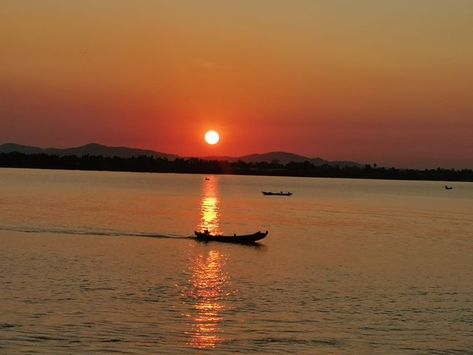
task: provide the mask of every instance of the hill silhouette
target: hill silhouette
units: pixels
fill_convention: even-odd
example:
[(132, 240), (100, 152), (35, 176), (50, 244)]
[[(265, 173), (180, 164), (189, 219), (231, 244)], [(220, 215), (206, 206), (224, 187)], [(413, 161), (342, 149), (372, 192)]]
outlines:
[(239, 158), (239, 160), (250, 163), (263, 162), (277, 162), (281, 164), (287, 164), (292, 162), (297, 163), (303, 163), (307, 161), (316, 166), (320, 166), (325, 165), (345, 167), (346, 166), (356, 166), (360, 167), (364, 165), (359, 163), (350, 161), (329, 161), (318, 157), (314, 158), (310, 158), (303, 156), (291, 153), (285, 152), (270, 152), (268, 153), (247, 155)]
[[(61, 156), (75, 156), (79, 157), (86, 156), (95, 156), (129, 158), (143, 156), (150, 156), (156, 158), (165, 158), (169, 160), (173, 160), (180, 157), (178, 155), (142, 149), (126, 147), (112, 147), (95, 143), (92, 143), (77, 147), (67, 148), (43, 148), (32, 146), (20, 145), (12, 143), (0, 145), (0, 153), (7, 153), (16, 152), (26, 154), (45, 154)], [(360, 163), (348, 161), (330, 161), (319, 158), (312, 158), (287, 152), (279, 151), (259, 154), (254, 154), (237, 157), (223, 156), (200, 157), (196, 159), (234, 162), (241, 161), (248, 163), (256, 163), (260, 162), (271, 163), (287, 164), (291, 162), (298, 163), (302, 163), (307, 161), (317, 166), (327, 165), (344, 167), (353, 166), (363, 167)]]
[(175, 155), (146, 150), (123, 147), (109, 147), (98, 144), (89, 144), (79, 147), (63, 149), (50, 148), (46, 149), (9, 143), (0, 145), (0, 167), (22, 168), (122, 171), (141, 172), (208, 174), (260, 175), (279, 176), (324, 177), (378, 179), (425, 180), (456, 181), (473, 181), (473, 170), (469, 169), (456, 170), (452, 169), (428, 169), (422, 170), (387, 168), (348, 162), (339, 163), (326, 161), (319, 158), (312, 159), (285, 152), (274, 152), (250, 155), (237, 158), (222, 157), (192, 158), (182, 158)]
[(44, 152), (45, 151), (41, 148), (32, 146), (21, 145), (13, 143), (8, 143), (0, 145), (0, 153), (9, 153), (16, 152), (26, 154), (40, 154)]
[(20, 145), (12, 143), (8, 143), (6, 144), (0, 145), (0, 153), (7, 153), (16, 152), (26, 154), (45, 154), (61, 156), (75, 156), (80, 157), (89, 155), (90, 156), (117, 157), (122, 158), (126, 158), (142, 156), (151, 156), (157, 158), (176, 159), (178, 156), (174, 154), (170, 154), (149, 150), (125, 147), (115, 147), (107, 146), (95, 143), (92, 143), (77, 147), (67, 148), (46, 148), (44, 149), (39, 147)]

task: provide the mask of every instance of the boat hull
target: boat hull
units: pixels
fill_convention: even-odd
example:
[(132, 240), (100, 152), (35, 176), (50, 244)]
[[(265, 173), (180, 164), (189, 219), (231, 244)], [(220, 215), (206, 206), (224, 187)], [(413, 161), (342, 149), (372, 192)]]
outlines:
[(268, 196), (290, 196), (293, 194), (290, 192), (270, 192), (262, 191), (263, 195)]
[(259, 231), (253, 234), (245, 235), (236, 235), (232, 236), (218, 235), (213, 235), (208, 233), (195, 231), (195, 239), (199, 241), (214, 241), (230, 243), (235, 243), (246, 244), (253, 243), (266, 237), (269, 231), (263, 232)]

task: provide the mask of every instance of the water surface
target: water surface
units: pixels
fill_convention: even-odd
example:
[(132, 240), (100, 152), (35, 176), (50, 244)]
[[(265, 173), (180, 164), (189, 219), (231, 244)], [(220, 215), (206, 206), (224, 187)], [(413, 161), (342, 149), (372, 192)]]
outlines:
[[(214, 176), (160, 174), (0, 169), (0, 353), (22, 353), (118, 352), (123, 353), (192, 353), (206, 349), (218, 352), (315, 353), (467, 353), (473, 350), (473, 212), (473, 183), (453, 183), (454, 190), (445, 190), (442, 182), (420, 182), (272, 177)], [(189, 237), (198, 229), (233, 234), (269, 230), (269, 236), (256, 246), (196, 242)], [(262, 196), (261, 190), (293, 191), (292, 197)]]

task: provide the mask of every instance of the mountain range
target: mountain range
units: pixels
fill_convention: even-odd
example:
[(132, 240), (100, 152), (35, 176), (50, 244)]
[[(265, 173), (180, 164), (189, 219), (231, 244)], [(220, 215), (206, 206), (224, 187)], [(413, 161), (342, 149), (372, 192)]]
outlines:
[(32, 146), (27, 146), (10, 143), (0, 145), (0, 153), (4, 153), (17, 152), (27, 154), (45, 154), (63, 156), (75, 155), (76, 156), (86, 156), (84, 155), (95, 156), (113, 157), (128, 158), (138, 156), (151, 156), (157, 158), (166, 158), (170, 160), (174, 160), (178, 157), (177, 155), (164, 153), (151, 150), (147, 150), (127, 147), (112, 147), (94, 143), (87, 144), (82, 146), (69, 148), (43, 148)]
[[(12, 143), (0, 144), (0, 153), (6, 153), (17, 152), (25, 154), (46, 154), (62, 156), (74, 155), (77, 156), (98, 156), (127, 158), (139, 156), (151, 156), (155, 158), (165, 158), (169, 160), (173, 160), (180, 157), (178, 155), (148, 150), (125, 147), (112, 147), (94, 143), (87, 144), (82, 146), (69, 148), (43, 148), (32, 146), (21, 145)], [(216, 160), (233, 162), (240, 161), (248, 163), (267, 162), (269, 163), (274, 162), (282, 164), (286, 164), (292, 162), (299, 163), (307, 161), (317, 166), (326, 164), (334, 166), (346, 167), (347, 166), (363, 166), (362, 164), (350, 161), (330, 161), (319, 158), (311, 158), (287, 152), (267, 152), (269, 153), (247, 155), (238, 157), (220, 156), (216, 156), (200, 157), (200, 159), (209, 160)]]

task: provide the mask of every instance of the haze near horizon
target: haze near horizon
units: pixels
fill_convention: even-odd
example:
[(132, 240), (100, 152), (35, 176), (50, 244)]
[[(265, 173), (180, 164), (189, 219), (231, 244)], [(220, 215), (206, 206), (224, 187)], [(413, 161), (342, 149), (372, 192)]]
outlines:
[[(389, 166), (423, 168), (440, 167), (473, 168), (473, 51), (472, 2), (467, 0), (445, 1), (324, 1), (170, 1), (85, 1), (77, 2), (46, 1), (25, 3), (5, 0), (0, 6), (0, 143), (10, 142), (47, 147), (71, 147), (93, 142), (114, 146), (129, 146), (188, 156), (236, 156), (273, 151), (286, 151), (312, 157), (318, 156), (331, 160), (349, 160)], [(202, 138), (207, 130), (217, 130), (222, 140), (214, 146), (207, 145)]]

